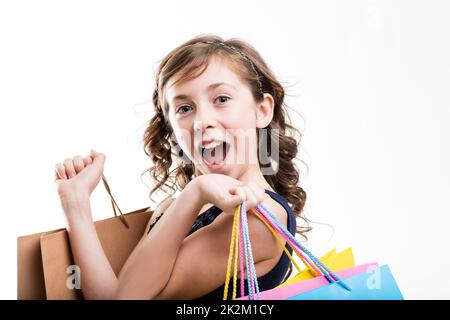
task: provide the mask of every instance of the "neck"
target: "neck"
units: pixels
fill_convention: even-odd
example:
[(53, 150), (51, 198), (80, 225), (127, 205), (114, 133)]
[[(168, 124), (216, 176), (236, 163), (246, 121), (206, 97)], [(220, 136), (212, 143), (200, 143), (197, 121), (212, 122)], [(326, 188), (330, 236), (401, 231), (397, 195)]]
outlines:
[(274, 191), (273, 189), (264, 177), (259, 166), (260, 165), (253, 165), (248, 167), (248, 169), (246, 169), (242, 175), (237, 178), (238, 180), (247, 184), (248, 183), (256, 183), (268, 190)]

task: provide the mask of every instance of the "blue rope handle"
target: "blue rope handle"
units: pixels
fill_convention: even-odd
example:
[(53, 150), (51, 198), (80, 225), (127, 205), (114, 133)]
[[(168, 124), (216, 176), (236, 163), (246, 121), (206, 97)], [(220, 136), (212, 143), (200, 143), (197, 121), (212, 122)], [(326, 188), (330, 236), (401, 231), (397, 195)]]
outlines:
[[(256, 206), (256, 209), (260, 211), (263, 210), (273, 221), (293, 242), (297, 244), (302, 251), (307, 254), (310, 259), (314, 262), (316, 266), (322, 270), (325, 270), (327, 272), (323, 272), (327, 279), (331, 283), (337, 283), (347, 290), (351, 292), (351, 288), (341, 279), (328, 268), (318, 259), (307, 249), (285, 228), (275, 216), (260, 203), (260, 204)], [(335, 280), (331, 279), (327, 273), (331, 275)]]
[[(263, 217), (267, 217), (268, 220), (272, 219), (275, 224), (280, 228), (285, 235), (286, 235), (299, 246), (300, 250), (304, 252), (309, 258), (311, 261), (320, 271), (326, 278), (331, 284), (337, 280), (333, 279), (332, 279), (326, 269), (323, 265), (317, 263), (317, 259), (305, 248), (300, 245), (291, 235), (291, 233), (287, 231), (284, 227), (276, 218), (276, 217), (271, 214), (268, 210), (264, 208), (264, 211), (269, 213), (267, 214), (271, 215), (269, 217), (260, 210), (262, 209), (257, 207), (256, 209)], [(290, 245), (289, 242), (288, 245)]]
[(251, 284), (251, 277), (255, 285), (255, 289), (258, 299), (260, 299), (260, 295), (258, 282), (256, 274), (255, 266), (252, 251), (248, 227), (247, 214), (246, 205), (244, 201), (241, 205), (242, 228), (243, 234), (244, 246), (246, 254), (247, 277), (248, 285), (249, 296), (250, 300), (254, 299), (252, 291), (254, 290)]
[(245, 261), (247, 273), (247, 282), (249, 290), (249, 299), (253, 301), (253, 294), (251, 289), (250, 268), (249, 263), (250, 265), (249, 258), (249, 249), (247, 245), (245, 234), (245, 222), (244, 213), (242, 205), (240, 205), (241, 219), (241, 223), (243, 238), (244, 259)]

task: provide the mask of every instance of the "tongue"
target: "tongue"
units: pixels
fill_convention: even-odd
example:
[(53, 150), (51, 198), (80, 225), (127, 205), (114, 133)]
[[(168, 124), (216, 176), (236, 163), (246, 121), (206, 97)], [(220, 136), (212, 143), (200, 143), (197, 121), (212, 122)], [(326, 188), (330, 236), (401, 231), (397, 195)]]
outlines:
[(225, 146), (226, 145), (222, 144), (212, 149), (208, 149), (204, 151), (203, 156), (207, 162), (213, 164), (217, 164), (223, 161), (226, 155), (225, 148)]

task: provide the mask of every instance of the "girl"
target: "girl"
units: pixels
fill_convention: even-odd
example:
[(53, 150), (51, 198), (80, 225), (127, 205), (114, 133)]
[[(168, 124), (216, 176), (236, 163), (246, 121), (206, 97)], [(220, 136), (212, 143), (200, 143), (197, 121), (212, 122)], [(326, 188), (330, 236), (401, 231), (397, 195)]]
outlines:
[[(160, 189), (172, 197), (177, 189), (181, 191), (177, 197), (164, 201), (153, 214), (145, 233), (118, 275), (114, 273), (103, 251), (95, 230), (90, 210), (89, 197), (101, 178), (106, 155), (93, 151), (86, 157), (76, 156), (56, 165), (56, 180), (59, 197), (68, 222), (68, 232), (75, 261), (83, 274), (81, 286), (84, 297), (90, 299), (221, 299), (222, 295), (230, 243), (234, 208), (245, 200), (249, 210), (261, 203), (279, 219), (292, 234), (296, 233), (296, 217), (306, 220), (301, 213), (307, 196), (298, 184), (299, 174), (293, 162), (297, 154), (298, 143), (287, 131), (297, 131), (285, 121), (284, 90), (264, 61), (253, 47), (238, 39), (223, 40), (215, 35), (202, 35), (188, 41), (172, 51), (162, 60), (157, 71), (153, 101), (156, 113), (150, 121), (144, 135), (145, 151), (155, 165), (148, 170), (155, 184), (149, 195)], [(280, 284), (288, 274), (290, 261), (271, 233), (259, 219), (249, 212), (248, 221), (254, 259), (260, 290), (268, 290)], [(297, 230), (303, 237), (310, 228), (304, 227)], [(268, 156), (262, 151), (268, 148), (272, 151)]]

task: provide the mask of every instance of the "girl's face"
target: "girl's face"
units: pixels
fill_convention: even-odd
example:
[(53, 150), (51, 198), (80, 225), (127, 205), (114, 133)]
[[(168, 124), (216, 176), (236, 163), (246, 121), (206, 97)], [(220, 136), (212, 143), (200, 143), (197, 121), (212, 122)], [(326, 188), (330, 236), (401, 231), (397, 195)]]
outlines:
[(263, 128), (270, 123), (273, 113), (273, 98), (268, 93), (262, 102), (255, 101), (248, 85), (243, 82), (240, 78), (224, 61), (217, 57), (212, 57), (205, 71), (195, 79), (173, 85), (174, 80), (170, 80), (167, 85), (166, 98), (169, 107), (168, 116), (177, 142), (187, 157), (194, 163), (197, 174), (220, 173), (236, 178), (240, 177), (250, 165), (258, 165), (256, 128)]

